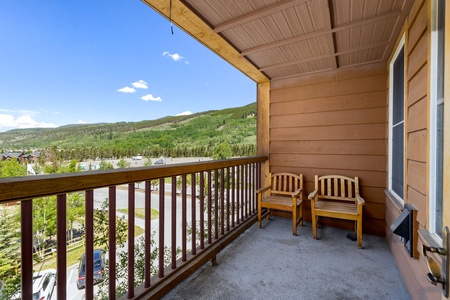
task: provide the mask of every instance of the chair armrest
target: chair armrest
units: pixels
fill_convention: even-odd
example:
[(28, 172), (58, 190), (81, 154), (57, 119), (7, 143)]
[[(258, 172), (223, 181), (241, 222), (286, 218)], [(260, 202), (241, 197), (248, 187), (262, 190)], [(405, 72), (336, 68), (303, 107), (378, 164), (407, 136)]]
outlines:
[(356, 194), (357, 205), (363, 205), (365, 204), (365, 200), (358, 194)]
[(272, 187), (269, 186), (267, 186), (256, 190), (256, 193), (261, 193), (270, 189)]
[(308, 195), (308, 199), (311, 200), (313, 200), (316, 196), (318, 192), (317, 188), (316, 190), (315, 190)]
[(299, 189), (295, 191), (292, 195), (292, 197), (296, 198), (302, 193), (302, 189)]

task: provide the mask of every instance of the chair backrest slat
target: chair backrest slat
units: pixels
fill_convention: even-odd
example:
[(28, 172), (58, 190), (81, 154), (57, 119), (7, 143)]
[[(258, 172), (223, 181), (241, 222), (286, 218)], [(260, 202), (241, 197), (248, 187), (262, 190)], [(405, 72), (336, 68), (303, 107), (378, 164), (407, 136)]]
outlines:
[(287, 173), (276, 173), (271, 175), (271, 193), (287, 195), (291, 194), (302, 187), (303, 180), (301, 174), (299, 175)]
[(328, 175), (319, 177), (320, 176), (315, 175), (315, 187), (318, 191), (319, 199), (326, 199), (346, 201), (356, 201), (356, 193), (359, 193), (359, 186), (358, 177), (351, 178), (349, 177), (338, 175)]

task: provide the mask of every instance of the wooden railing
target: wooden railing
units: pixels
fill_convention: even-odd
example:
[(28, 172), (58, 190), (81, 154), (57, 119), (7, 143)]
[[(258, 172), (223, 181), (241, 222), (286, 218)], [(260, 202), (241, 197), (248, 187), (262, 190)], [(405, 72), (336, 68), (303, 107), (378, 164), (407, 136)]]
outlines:
[[(127, 185), (128, 217), (128, 285), (127, 294), (122, 296), (123, 299), (135, 299), (160, 298), (209, 260), (215, 261), (215, 255), (256, 221), (256, 203), (255, 190), (261, 186), (261, 165), (268, 157), (250, 157), (217, 161), (114, 170), (0, 179), (0, 203), (13, 202), (20, 202), (21, 210), (21, 250), (22, 298), (32, 299), (33, 261), (33, 212), (32, 199), (56, 195), (57, 223), (57, 241), (65, 241), (57, 244), (57, 291), (58, 299), (67, 299), (66, 221), (67, 205), (67, 193), (83, 191), (85, 193), (86, 283), (85, 299), (94, 299), (93, 259), (94, 241), (94, 189), (108, 187), (109, 217), (109, 245), (116, 245), (116, 208), (117, 186)], [(135, 209), (135, 183), (145, 182), (145, 231), (144, 235), (145, 253), (145, 269), (143, 283), (135, 287)], [(159, 207), (159, 218), (156, 235), (159, 252), (157, 262), (152, 262), (150, 257), (152, 249), (150, 210), (153, 202)], [(108, 253), (109, 263), (109, 299), (116, 299), (116, 271), (117, 249), (111, 246)], [(156, 202), (152, 198), (151, 181), (159, 178), (159, 190)], [(177, 192), (176, 179), (180, 175), (182, 179), (182, 190)], [(170, 263), (168, 264), (163, 249), (170, 249)], [(191, 179), (190, 190), (185, 179), (190, 175)], [(181, 245), (177, 245), (177, 238), (181, 233)], [(170, 232), (170, 239), (166, 240), (167, 232)], [(152, 274), (151, 269), (156, 269), (156, 275)], [(177, 209), (181, 206), (181, 217)], [(192, 208), (188, 214), (188, 206)], [(167, 177), (171, 183), (166, 183)]]

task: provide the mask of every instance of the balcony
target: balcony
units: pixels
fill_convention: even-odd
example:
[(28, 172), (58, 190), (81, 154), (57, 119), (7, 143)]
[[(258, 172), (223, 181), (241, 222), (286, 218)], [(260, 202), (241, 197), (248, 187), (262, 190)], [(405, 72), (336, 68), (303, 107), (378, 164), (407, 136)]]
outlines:
[[(94, 225), (94, 204), (97, 200), (95, 190), (108, 188), (109, 245), (116, 245), (116, 212), (119, 190), (125, 189), (128, 212), (127, 266), (124, 277), (118, 278), (119, 271), (116, 267), (118, 249), (111, 247), (107, 254), (109, 262), (108, 299), (160, 299), (179, 284), (185, 282), (165, 297), (198, 298), (210, 299), (226, 297), (239, 298), (258, 298), (262, 296), (290, 298), (379, 298), (408, 299), (407, 293), (384, 238), (364, 235), (364, 250), (358, 250), (355, 244), (345, 238), (346, 232), (330, 227), (321, 228), (322, 240), (312, 240), (309, 223), (300, 229), (299, 236), (291, 236), (290, 221), (277, 218), (272, 221), (266, 221), (263, 229), (257, 230), (255, 225), (257, 208), (255, 190), (261, 186), (261, 168), (267, 157), (250, 157), (239, 159), (105, 171), (0, 179), (0, 203), (19, 202), (21, 209), (21, 292), (24, 299), (31, 299), (33, 291), (33, 214), (32, 199), (53, 195), (57, 195), (57, 241), (66, 241), (67, 193), (84, 191), (86, 199), (85, 229), (86, 275), (85, 299), (93, 299), (96, 294), (93, 275)], [(57, 282), (56, 291), (59, 299), (68, 299), (72, 296), (68, 290), (67, 244), (58, 242), (56, 247), (57, 267)], [(135, 255), (138, 247), (134, 232), (136, 221), (134, 211), (138, 202), (145, 208), (144, 263), (141, 279), (135, 276), (139, 271), (135, 261), (142, 258)], [(158, 221), (150, 221), (150, 207), (158, 207), (160, 214)], [(126, 294), (116, 294), (117, 285), (125, 282)], [(152, 191), (151, 180), (159, 180), (159, 191)], [(144, 191), (137, 191), (136, 183), (144, 182)], [(167, 250), (157, 252), (156, 260), (150, 256), (156, 248)], [(177, 177), (181, 177), (181, 189), (177, 190)], [(209, 267), (209, 260), (214, 266), (217, 261), (218, 266)], [(190, 277), (200, 267), (201, 271)]]

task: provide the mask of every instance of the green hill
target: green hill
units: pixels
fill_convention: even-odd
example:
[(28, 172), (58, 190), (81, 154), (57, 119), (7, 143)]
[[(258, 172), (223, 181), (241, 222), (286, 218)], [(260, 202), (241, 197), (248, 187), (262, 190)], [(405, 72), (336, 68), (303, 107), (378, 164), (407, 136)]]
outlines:
[(125, 156), (129, 157), (139, 154), (149, 156), (209, 156), (211, 150), (221, 142), (226, 142), (231, 145), (235, 155), (248, 155), (255, 150), (256, 136), (256, 102), (242, 107), (203, 112), (185, 116), (171, 116), (158, 119), (135, 122), (103, 123), (96, 124), (68, 125), (56, 128), (18, 129), (0, 133), (0, 151), (15, 150), (31, 151), (37, 149), (57, 149), (64, 158), (101, 158)]

